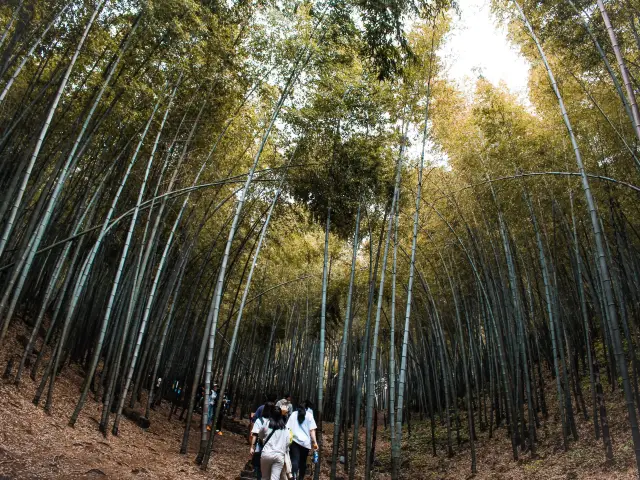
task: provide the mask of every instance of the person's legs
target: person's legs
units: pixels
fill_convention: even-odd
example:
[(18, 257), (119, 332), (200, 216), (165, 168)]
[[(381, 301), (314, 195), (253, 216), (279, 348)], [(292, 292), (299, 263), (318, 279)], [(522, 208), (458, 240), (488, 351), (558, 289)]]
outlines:
[(292, 467), (292, 473), (297, 476), (300, 466), (300, 450), (302, 447), (294, 441), (290, 447), (290, 456)]
[(268, 454), (263, 454), (261, 455), (260, 464), (261, 474), (264, 479), (270, 479), (271, 477), (272, 465), (272, 460)]
[(283, 468), (284, 462), (284, 457), (282, 453), (271, 452), (267, 452), (261, 454), (261, 466), (262, 478), (265, 480), (280, 480), (280, 476)]
[[(271, 466), (271, 475), (270, 480), (280, 480), (282, 472), (284, 465), (284, 455), (280, 454), (273, 458), (273, 462)], [(265, 480), (267, 478), (265, 475)]]
[(299, 446), (300, 451), (299, 456), (299, 462), (300, 467), (299, 472), (298, 479), (303, 479), (306, 473), (307, 459), (309, 451), (310, 450), (304, 447), (300, 446)]
[(254, 453), (252, 461), (253, 463), (254, 471), (256, 474), (256, 478), (257, 480), (261, 480), (262, 477), (261, 472), (261, 463), (260, 465), (261, 454), (259, 453)]
[(223, 412), (221, 412), (216, 424), (216, 429), (217, 431), (221, 431), (222, 428)]

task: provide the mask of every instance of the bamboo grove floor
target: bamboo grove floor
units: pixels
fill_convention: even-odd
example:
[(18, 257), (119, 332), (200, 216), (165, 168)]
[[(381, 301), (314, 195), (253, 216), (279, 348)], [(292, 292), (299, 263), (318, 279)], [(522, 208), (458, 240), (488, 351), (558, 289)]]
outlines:
[[(58, 381), (51, 416), (31, 403), (35, 385), (26, 374), (19, 389), (9, 382), (0, 383), (0, 478), (13, 480), (40, 479), (236, 479), (247, 462), (248, 448), (244, 437), (229, 433), (216, 439), (213, 456), (208, 472), (202, 472), (193, 461), (197, 447), (199, 416), (195, 416), (188, 456), (178, 454), (184, 424), (176, 419), (168, 421), (168, 406), (166, 402), (151, 414), (151, 426), (145, 432), (127, 419), (122, 422), (120, 436), (104, 438), (97, 429), (101, 404), (89, 399), (75, 428), (66, 425), (74, 407), (82, 380), (82, 372), (75, 365), (64, 370)], [(526, 455), (518, 462), (512, 462), (510, 444), (503, 428), (497, 431), (493, 439), (487, 439), (487, 433), (479, 433), (477, 445), (478, 473), (475, 478), (496, 480), (537, 479), (588, 479), (607, 480), (636, 478), (632, 444), (624, 406), (618, 393), (607, 397), (615, 458), (615, 465), (605, 466), (602, 444), (593, 439), (592, 424), (578, 417), (581, 441), (572, 443), (568, 452), (562, 451), (556, 419), (549, 417), (539, 430), (538, 459), (531, 459)], [(440, 447), (437, 458), (431, 455), (430, 428), (427, 421), (418, 422), (414, 415), (411, 437), (403, 443), (403, 479), (466, 479), (470, 477), (468, 439), (463, 431), (461, 447), (454, 445), (457, 454), (448, 459), (444, 452), (445, 429), (438, 425), (437, 436)], [(377, 449), (377, 479), (389, 479), (388, 471), (390, 454), (388, 436), (380, 416)], [(8, 344), (17, 354), (21, 348), (15, 338), (23, 332), (23, 326), (13, 327)], [(326, 447), (330, 450), (331, 426), (325, 425)], [(328, 479), (329, 465), (323, 461), (321, 478)], [(4, 351), (0, 356), (2, 371), (8, 360)], [(547, 397), (549, 404), (554, 401), (553, 391)]]

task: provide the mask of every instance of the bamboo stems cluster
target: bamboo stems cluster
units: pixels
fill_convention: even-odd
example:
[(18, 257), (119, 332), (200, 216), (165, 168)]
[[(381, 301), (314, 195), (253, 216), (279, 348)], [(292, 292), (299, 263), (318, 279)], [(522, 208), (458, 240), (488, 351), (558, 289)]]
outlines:
[[(505, 107), (507, 95), (485, 85), (486, 103), (458, 111), (438, 59), (448, 3), (436, 3), (409, 39), (414, 50), (366, 50), (372, 38), (383, 39), (384, 15), (366, 17), (363, 34), (335, 4), (322, 2), (292, 11), (240, 3), (218, 9), (188, 0), (130, 3), (20, 0), (0, 7), (0, 355), (16, 388), (34, 388), (33, 403), (52, 413), (58, 377), (77, 367), (84, 377), (69, 425), (76, 426), (88, 401), (102, 404), (100, 432), (118, 436), (122, 420), (138, 407), (151, 422), (163, 399), (185, 424), (180, 453), (192, 453), (203, 470), (212, 462), (216, 420), (225, 415), (249, 416), (270, 392), (290, 392), (296, 402), (314, 400), (321, 459), (330, 463), (330, 477), (373, 478), (382, 468), (399, 480), (405, 474), (404, 452), (414, 450), (414, 435), (428, 435), (433, 455), (469, 451), (471, 474), (478, 472), (476, 446), (499, 433), (509, 437), (512, 459), (535, 455), (544, 423), (551, 424), (566, 451), (577, 441), (580, 423), (589, 421), (609, 463), (616, 457), (607, 415), (611, 404), (624, 402), (636, 460), (640, 467), (640, 399), (638, 345), (640, 321), (640, 239), (637, 213), (640, 118), (637, 102), (639, 45), (633, 0), (626, 6), (558, 0), (548, 22), (515, 0), (495, 3), (512, 14), (523, 50), (534, 63), (532, 75), (545, 75), (549, 84), (535, 86), (537, 116)], [(555, 57), (568, 54), (554, 43), (554, 21), (570, 23), (588, 41), (590, 69), (577, 73)], [(230, 404), (219, 401), (210, 418), (207, 397), (216, 381)], [(378, 449), (381, 434), (391, 440), (388, 465)], [(198, 452), (188, 450), (194, 422), (198, 422)], [(447, 166), (431, 164), (442, 150), (449, 156)], [(389, 54), (387, 70), (378, 72), (381, 51)], [(322, 429), (332, 422), (332, 436)]]

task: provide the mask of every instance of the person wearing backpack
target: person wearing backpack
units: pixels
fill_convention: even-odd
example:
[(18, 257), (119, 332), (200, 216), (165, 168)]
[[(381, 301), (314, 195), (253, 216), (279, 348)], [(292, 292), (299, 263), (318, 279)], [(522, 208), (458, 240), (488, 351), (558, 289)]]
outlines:
[(257, 480), (261, 480), (262, 477), (260, 464), (262, 447), (262, 441), (258, 438), (260, 430), (265, 426), (268, 426), (270, 416), (275, 408), (275, 404), (272, 402), (268, 402), (264, 404), (259, 417), (254, 417), (254, 422), (252, 426), (250, 441), (251, 448), (250, 449), (250, 454)]
[(278, 395), (271, 393), (266, 397), (266, 402), (258, 407), (255, 412), (251, 415), (250, 419), (249, 432), (249, 443), (251, 443), (251, 438), (253, 431), (254, 424), (257, 418), (263, 417), (267, 419), (269, 418), (269, 415), (263, 415), (263, 411), (265, 404), (271, 402), (275, 404)]
[(283, 416), (280, 410), (274, 407), (269, 418), (268, 422), (259, 429), (258, 436), (262, 441), (260, 464), (261, 474), (265, 480), (280, 480), (285, 464), (285, 457), (287, 456), (292, 437), (291, 431), (287, 427)]
[(293, 412), (288, 421), (287, 426), (292, 432), (292, 442), (290, 450), (293, 478), (297, 480), (302, 480), (306, 473), (306, 465), (308, 454), (311, 449), (317, 450), (318, 448), (316, 437), (316, 432), (317, 426), (313, 414), (313, 405), (310, 401), (306, 401)]

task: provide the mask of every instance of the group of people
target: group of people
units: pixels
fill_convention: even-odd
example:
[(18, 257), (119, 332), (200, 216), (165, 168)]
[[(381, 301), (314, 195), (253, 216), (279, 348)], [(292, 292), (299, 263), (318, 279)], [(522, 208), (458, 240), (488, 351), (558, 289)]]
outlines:
[(281, 400), (275, 403), (275, 396), (269, 396), (268, 401), (257, 409), (251, 420), (250, 453), (257, 479), (273, 480), (290, 479), (302, 480), (305, 476), (307, 465), (307, 459), (311, 450), (317, 451), (318, 447), (316, 436), (317, 427), (313, 413), (313, 404), (309, 401), (304, 402), (294, 409), (290, 394), (285, 394)]

